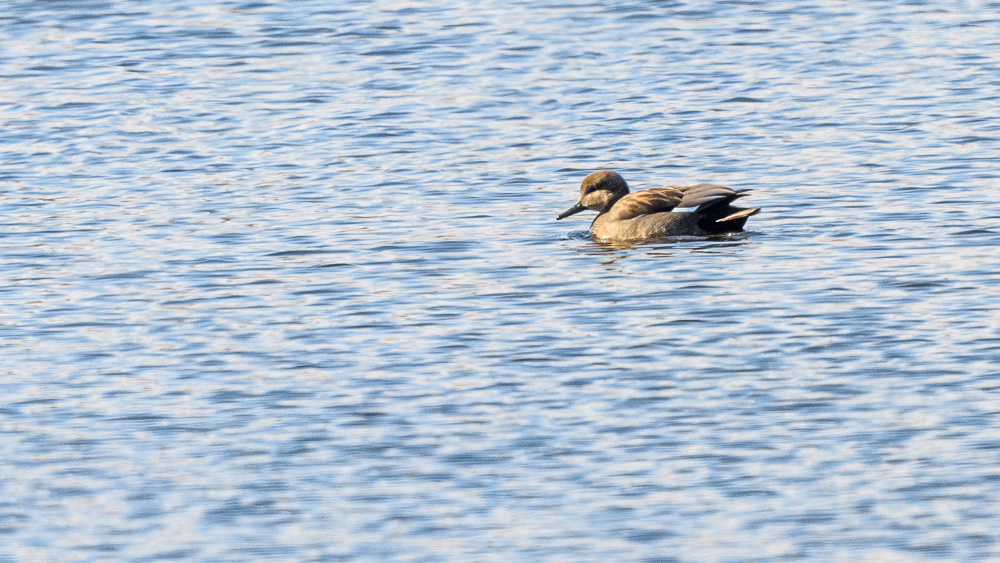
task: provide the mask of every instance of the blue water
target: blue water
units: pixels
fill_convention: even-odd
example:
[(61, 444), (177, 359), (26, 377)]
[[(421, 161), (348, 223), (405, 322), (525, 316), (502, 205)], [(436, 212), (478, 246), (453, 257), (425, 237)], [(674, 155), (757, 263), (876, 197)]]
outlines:
[[(7, 2), (0, 19), (0, 561), (524, 561), (981, 560), (1000, 557), (1000, 194), (1000, 20), (997, 3), (945, 2), (559, 2), (82, 2)], [(591, 242), (584, 214), (556, 223), (588, 171), (616, 169), (636, 188), (710, 181), (755, 191), (743, 202), (764, 208), (741, 235), (626, 247)]]

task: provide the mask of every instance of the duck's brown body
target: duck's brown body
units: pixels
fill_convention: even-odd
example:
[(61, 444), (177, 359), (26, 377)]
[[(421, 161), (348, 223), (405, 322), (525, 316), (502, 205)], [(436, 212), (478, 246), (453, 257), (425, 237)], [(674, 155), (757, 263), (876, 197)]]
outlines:
[(663, 212), (649, 215), (642, 215), (631, 219), (621, 220), (614, 219), (610, 213), (604, 213), (597, 216), (591, 225), (590, 232), (593, 237), (604, 240), (646, 240), (679, 236), (706, 236), (714, 234), (699, 227), (696, 214), (690, 213)]
[[(645, 241), (681, 236), (705, 236), (742, 230), (747, 218), (759, 212), (759, 208), (747, 209), (731, 206), (732, 201), (745, 195), (748, 190), (736, 190), (716, 184), (699, 184), (681, 187), (656, 188), (630, 193), (624, 179), (613, 171), (603, 170), (588, 175), (581, 184), (581, 197), (577, 204), (559, 216), (558, 220), (587, 209), (599, 211), (589, 231), (594, 238), (607, 241)], [(695, 211), (683, 213), (672, 212), (675, 207), (695, 207)]]

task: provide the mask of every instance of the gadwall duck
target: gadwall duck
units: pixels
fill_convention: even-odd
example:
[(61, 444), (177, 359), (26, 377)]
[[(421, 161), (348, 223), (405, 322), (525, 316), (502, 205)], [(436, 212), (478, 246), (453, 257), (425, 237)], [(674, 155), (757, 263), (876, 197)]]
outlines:
[[(608, 170), (600, 170), (585, 177), (581, 184), (579, 201), (572, 207), (558, 216), (557, 221), (588, 209), (599, 212), (590, 229), (591, 237), (607, 241), (632, 241), (653, 240), (676, 236), (705, 236), (740, 231), (749, 217), (758, 213), (760, 208), (745, 209), (730, 205), (733, 201), (746, 195), (749, 190), (736, 190), (717, 184), (696, 184), (691, 186), (654, 188), (631, 193), (626, 182), (618, 173)], [(671, 212), (677, 208), (696, 207), (693, 212)]]

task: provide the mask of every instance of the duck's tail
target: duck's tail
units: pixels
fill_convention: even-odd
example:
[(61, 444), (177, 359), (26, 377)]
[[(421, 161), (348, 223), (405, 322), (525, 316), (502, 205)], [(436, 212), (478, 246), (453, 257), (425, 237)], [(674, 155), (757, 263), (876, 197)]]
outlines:
[(702, 213), (703, 217), (699, 222), (699, 226), (710, 233), (718, 234), (730, 232), (734, 232), (742, 230), (748, 218), (760, 212), (762, 208), (741, 208), (727, 204), (717, 205), (706, 210)]
[(746, 219), (760, 212), (761, 208), (742, 209), (730, 206), (730, 209), (737, 211), (721, 218), (715, 220), (716, 223), (726, 223), (739, 220), (743, 220), (739, 228), (742, 228), (743, 224), (745, 223)]

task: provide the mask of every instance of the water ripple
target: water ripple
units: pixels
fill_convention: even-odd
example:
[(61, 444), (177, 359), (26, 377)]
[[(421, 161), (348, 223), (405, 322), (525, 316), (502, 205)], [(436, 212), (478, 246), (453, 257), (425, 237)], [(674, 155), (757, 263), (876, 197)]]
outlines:
[[(524, 2), (464, 4), (214, 2), (139, 5), (85, 2), (12, 2), (0, 22), (0, 116), (2, 370), (0, 532), (10, 560), (746, 560), (750, 559), (981, 560), (1000, 557), (996, 372), (1000, 351), (995, 193), (998, 184), (997, 21), (978, 6), (876, 3), (858, 5)], [(765, 208), (740, 235), (633, 246), (591, 242), (583, 220), (555, 222), (588, 171), (614, 167), (636, 188), (714, 181), (753, 190), (753, 204)]]

